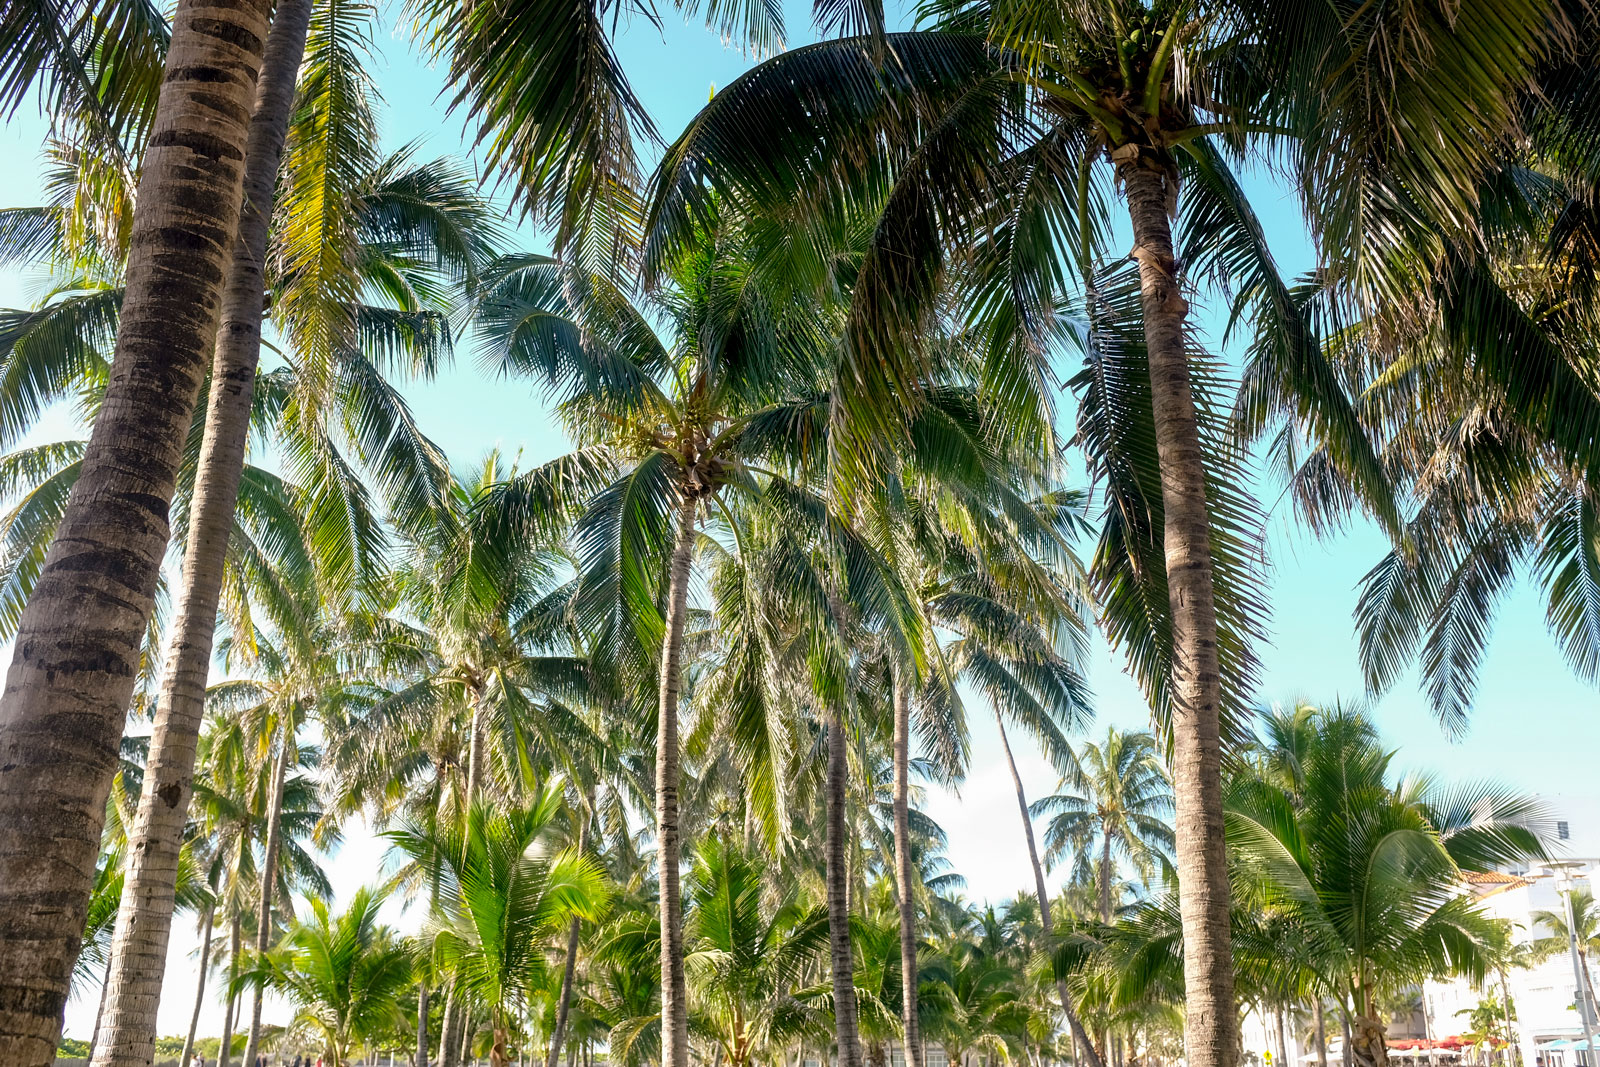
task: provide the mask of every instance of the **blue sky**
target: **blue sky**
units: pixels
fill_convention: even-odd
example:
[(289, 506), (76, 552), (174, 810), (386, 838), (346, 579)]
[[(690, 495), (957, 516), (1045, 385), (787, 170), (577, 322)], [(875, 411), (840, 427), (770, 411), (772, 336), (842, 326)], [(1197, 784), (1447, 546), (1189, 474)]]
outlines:
[[(1452, 778), (1493, 777), (1525, 789), (1572, 797), (1574, 809), (1595, 809), (1600, 792), (1589, 770), (1600, 747), (1596, 693), (1574, 680), (1545, 631), (1542, 605), (1535, 589), (1524, 583), (1500, 611), (1469, 733), (1450, 741), (1433, 720), (1410, 677), (1374, 705), (1375, 718), (1405, 767), (1431, 770)], [(1357, 581), (1382, 555), (1386, 542), (1367, 525), (1329, 541), (1315, 541), (1274, 515), (1267, 548), (1271, 571), (1272, 643), (1260, 650), (1264, 666), (1263, 700), (1361, 698), (1363, 691), (1351, 621)], [(437, 381), (407, 388), (423, 427), (457, 463), (470, 463), (491, 446), (523, 453), (525, 464), (557, 455), (566, 444), (535, 389), (521, 382), (489, 379), (476, 368), (469, 348)], [(972, 773), (959, 794), (932, 794), (926, 807), (950, 832), (952, 860), (968, 880), (968, 897), (999, 900), (1030, 883), (1014, 799), (987, 708), (974, 706)], [(638, 18), (620, 35), (619, 56), (665, 137), (675, 135), (715, 88), (728, 85), (750, 62), (704, 29), (668, 13), (660, 30)], [(414, 59), (409, 44), (380, 22), (375, 74), (384, 96), (383, 139), (389, 149), (418, 141), (422, 157), (465, 153), (461, 119), (444, 113), (441, 76)], [(25, 108), (0, 131), (0, 205), (36, 204), (42, 120)], [(1312, 253), (1295, 207), (1284, 191), (1262, 176), (1247, 182), (1280, 263), (1290, 273), (1310, 265)], [(1097, 735), (1109, 725), (1138, 729), (1149, 720), (1140, 694), (1107, 649), (1099, 647), (1088, 669), (1098, 706)], [(192, 1000), (192, 967), (182, 958), (194, 945), (192, 931), (176, 930), (160, 1032), (182, 1032)], [(343, 897), (376, 875), (382, 849), (369, 836), (356, 833), (330, 870)], [(39, 279), (0, 270), (0, 306), (22, 306), (37, 296)], [(1049, 769), (1020, 745), (1027, 788), (1036, 797), (1055, 784)], [(86, 1037), (95, 1005), (76, 1004), (69, 1012), (68, 1033)], [(790, 30), (808, 32), (808, 9), (789, 3)], [(1218, 324), (1216, 307), (1197, 301), (1201, 325)], [(218, 1031), (216, 1016), (208, 1009), (201, 1033)], [(69, 422), (57, 418), (46, 432), (71, 433)], [(536, 236), (524, 229), (529, 247), (541, 247)]]

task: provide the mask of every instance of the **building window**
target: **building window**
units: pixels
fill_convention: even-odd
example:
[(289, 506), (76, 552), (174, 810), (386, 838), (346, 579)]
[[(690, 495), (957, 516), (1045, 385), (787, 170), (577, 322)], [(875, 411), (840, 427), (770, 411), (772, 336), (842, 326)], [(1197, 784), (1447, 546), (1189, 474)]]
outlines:
[(946, 1051), (941, 1048), (933, 1048), (931, 1047), (926, 1050), (925, 1057), (925, 1063), (926, 1067), (948, 1067), (949, 1061)]
[(1563, 840), (1568, 840), (1570, 836), (1569, 829), (1569, 823), (1564, 820), (1556, 822), (1556, 827), (1558, 839)]

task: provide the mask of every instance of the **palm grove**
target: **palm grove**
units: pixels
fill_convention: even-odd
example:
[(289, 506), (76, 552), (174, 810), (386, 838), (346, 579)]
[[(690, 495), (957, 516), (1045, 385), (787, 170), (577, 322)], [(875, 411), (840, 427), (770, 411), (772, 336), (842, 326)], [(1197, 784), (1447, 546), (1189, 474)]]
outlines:
[[(379, 1046), (454, 1065), (463, 1053), (659, 1063), (770, 1063), (806, 1048), (853, 1067), (937, 1042), (949, 1055), (1112, 1062), (1183, 1055), (1190, 1067), (1233, 1067), (1240, 1009), (1331, 1011), (1363, 1065), (1384, 1063), (1382, 999), (1430, 974), (1482, 976), (1503, 963), (1504, 936), (1450, 888), (1456, 874), (1541, 855), (1538, 807), (1491, 785), (1433, 791), (1401, 777), (1365, 719), (1345, 710), (1254, 715), (1264, 614), (1258, 484), (1316, 535), (1368, 518), (1394, 541), (1364, 581), (1355, 620), (1369, 686), (1380, 692), (1413, 666), (1446, 727), (1464, 726), (1496, 599), (1520, 576), (1546, 589), (1550, 633), (1585, 680), (1600, 665), (1600, 535), (1589, 480), (1596, 458), (1593, 12), (1548, 0), (1304, 4), (1285, 0), (938, 0), (894, 33), (874, 0), (818, 2), (818, 43), (787, 51), (773, 6), (684, 6), (763, 59), (664, 144), (611, 50), (615, 5), (408, 3), (416, 47), (441, 65), (494, 184), (552, 236), (551, 256), (511, 248), (478, 184), (453, 163), (374, 149), (379, 96), (363, 54), (377, 12), (348, 0), (181, 0), (170, 14), (129, 0), (16, 1), (0, 12), (0, 103), (49, 109), (48, 203), (0, 212), (0, 255), (53, 279), (43, 301), (0, 319), (0, 479), (7, 493), (0, 617), (15, 648), (0, 709), (0, 1060), (49, 1064), (74, 980), (100, 989), (95, 1063), (150, 1063), (171, 923), (196, 920), (247, 1063), (263, 1045), (266, 990), (296, 1004), (296, 1033), (335, 1063)], [(968, 774), (967, 715), (982, 710), (1062, 772), (1059, 795), (1029, 800), (1011, 763), (1035, 885), (1002, 913), (960, 906), (918, 791)], [(462, 349), (547, 395), (573, 451), (531, 468), (505, 456), (444, 458), (400, 396)], [(1078, 741), (1093, 712), (1079, 663), (1097, 627), (1148, 695), (1153, 734)], [(334, 914), (315, 855), (358, 813), (390, 835), (393, 878)], [(1318, 263), (1292, 280), (1276, 268), (1239, 172), (1272, 172), (1300, 198)], [(1190, 317), (1201, 299), (1227, 310), (1229, 362), (1205, 352)], [(404, 939), (377, 920), (385, 893), (425, 908), (424, 932)], [(37, 443), (40, 415), (73, 404), (89, 440)], [(1066, 859), (1073, 888), (1052, 900), (1044, 862)], [(1089, 489), (1064, 484), (1068, 458), (1086, 464)]]

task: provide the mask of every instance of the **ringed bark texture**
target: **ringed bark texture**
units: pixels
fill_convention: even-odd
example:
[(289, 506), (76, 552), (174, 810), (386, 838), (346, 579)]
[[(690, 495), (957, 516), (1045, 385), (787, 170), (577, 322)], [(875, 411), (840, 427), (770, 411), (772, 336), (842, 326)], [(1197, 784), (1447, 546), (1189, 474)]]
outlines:
[(676, 537), (670, 562), (667, 610), (659, 689), (656, 788), (661, 939), (662, 1036), (661, 1067), (689, 1067), (686, 978), (684, 969), (681, 888), (681, 847), (679, 817), (680, 761), (678, 719), (681, 684), (681, 665), (698, 497), (686, 491), (680, 501)]
[(1171, 702), (1176, 845), (1186, 984), (1185, 1045), (1189, 1067), (1233, 1067), (1238, 1054), (1221, 784), (1220, 718), (1221, 690), (1213, 568), (1203, 454), (1187, 356), (1186, 333), (1187, 302), (1182, 292), (1167, 210), (1169, 183), (1176, 180), (1163, 163), (1146, 155), (1119, 162), (1118, 169), (1128, 201), (1138, 267), (1165, 520), (1164, 541), (1172, 630)]
[(118, 339), (107, 389), (76, 483), (29, 603), (22, 615), (0, 708), (0, 1062), (12, 1067), (44, 1067), (52, 1062), (87, 907), (108, 793), (161, 562), (169, 541), (169, 505), (201, 381), (213, 351), (226, 269), (234, 251), (248, 130), (267, 31), (269, 0), (179, 0), (161, 93), (137, 193)]
[(259, 79), (245, 157), (243, 205), (223, 299), (184, 562), (184, 584), (167, 653), (141, 800), (129, 845), (127, 873), (114, 935), (106, 1032), (93, 1061), (96, 1067), (152, 1063), (160, 994), (173, 914), (179, 852), (189, 804), (221, 589), (243, 467), (260, 348), (265, 290), (265, 262), (276, 184), (310, 20), (312, 0), (281, 0), (273, 17)]

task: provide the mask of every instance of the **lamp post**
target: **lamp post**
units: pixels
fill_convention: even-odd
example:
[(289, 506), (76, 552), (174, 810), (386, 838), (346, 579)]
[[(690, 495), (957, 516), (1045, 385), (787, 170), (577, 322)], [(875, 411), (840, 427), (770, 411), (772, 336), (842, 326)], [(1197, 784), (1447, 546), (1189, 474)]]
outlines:
[(1558, 890), (1561, 894), (1569, 939), (1569, 949), (1576, 986), (1576, 993), (1588, 1054), (1587, 1067), (1600, 1067), (1595, 1058), (1594, 1022), (1594, 1008), (1587, 994), (1587, 984), (1578, 948), (1578, 940), (1572, 903), (1572, 870), (1582, 865), (1571, 861), (1552, 863), (1547, 865), (1559, 874)]

